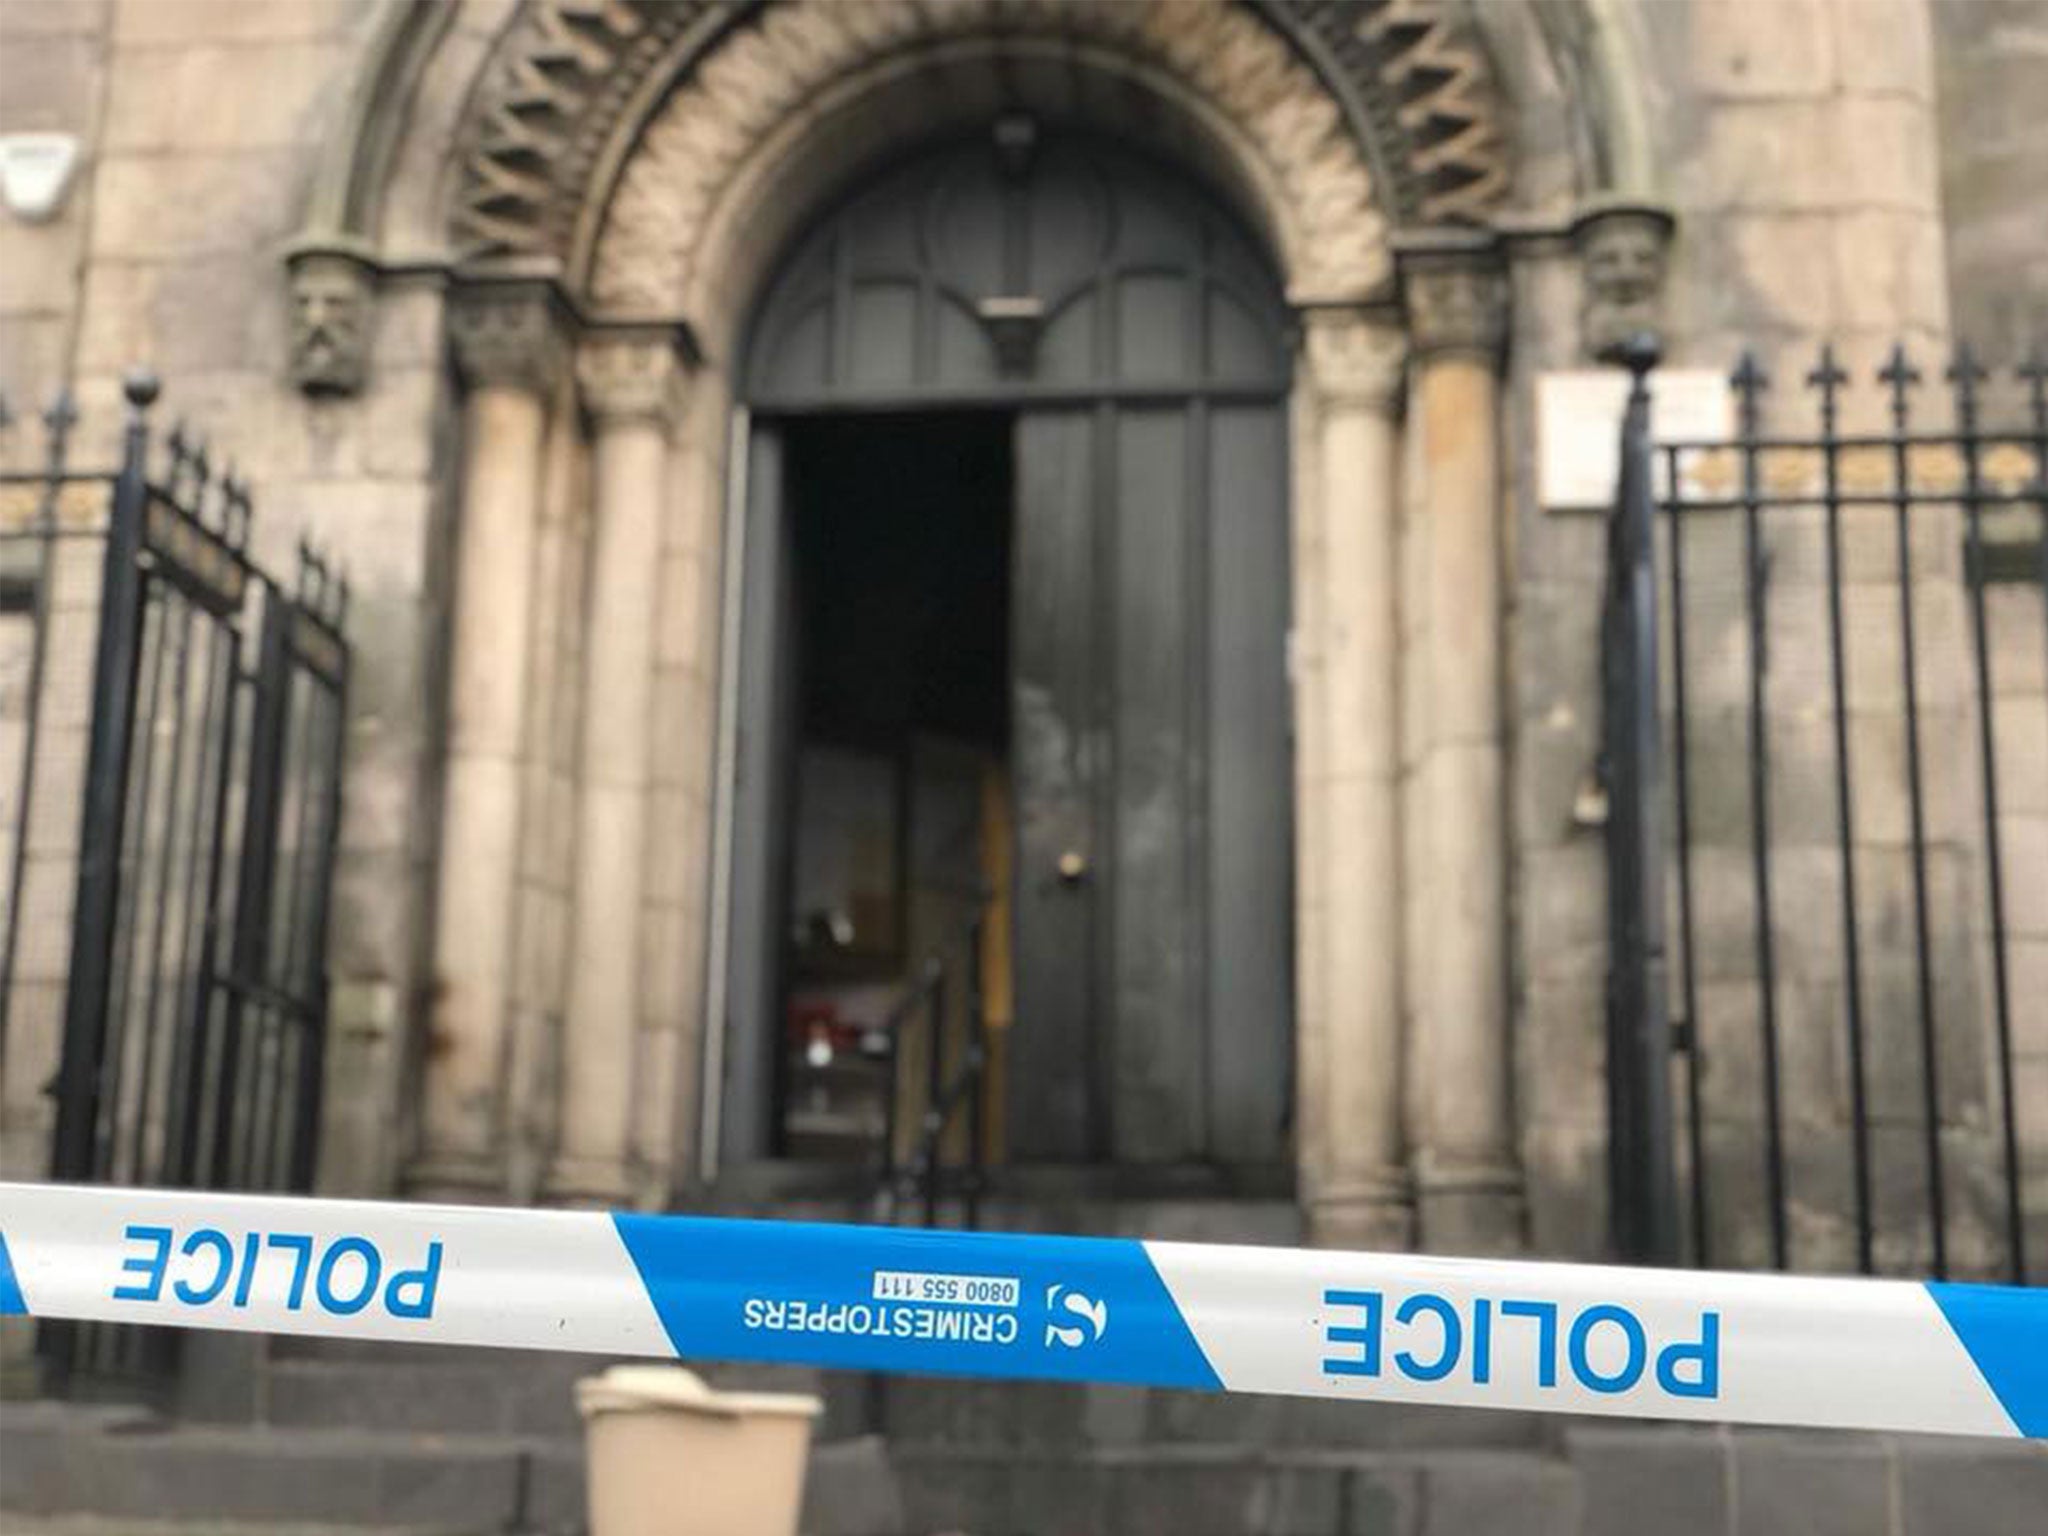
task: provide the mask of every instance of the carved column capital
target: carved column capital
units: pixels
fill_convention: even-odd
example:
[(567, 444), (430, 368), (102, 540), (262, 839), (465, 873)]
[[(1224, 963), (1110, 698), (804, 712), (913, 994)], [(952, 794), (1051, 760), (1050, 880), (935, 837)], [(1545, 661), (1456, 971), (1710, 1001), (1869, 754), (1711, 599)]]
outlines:
[(1300, 312), (1306, 373), (1319, 401), (1327, 407), (1363, 409), (1383, 416), (1395, 413), (1401, 398), (1408, 343), (1397, 321), (1383, 310), (1357, 305), (1308, 307)]
[(648, 423), (667, 433), (680, 416), (693, 362), (687, 337), (672, 327), (634, 327), (598, 331), (587, 335), (576, 350), (576, 376), (583, 405), (600, 428), (623, 423)]
[(1580, 318), (1582, 342), (1587, 357), (1612, 362), (1631, 337), (1662, 334), (1662, 300), (1669, 248), (1676, 220), (1664, 207), (1641, 202), (1608, 200), (1586, 206), (1572, 225), (1572, 239), (1580, 260), (1582, 291)]
[(571, 314), (552, 282), (539, 279), (467, 283), (453, 292), (448, 309), (448, 326), (457, 368), (469, 388), (508, 388), (543, 396), (553, 390), (567, 363)]
[(1460, 354), (1495, 362), (1504, 348), (1507, 320), (1507, 286), (1497, 243), (1490, 234), (1459, 232), (1429, 233), (1396, 241), (1414, 351), (1419, 358)]
[(296, 245), (287, 255), (290, 303), (290, 365), (293, 381), (309, 395), (351, 395), (361, 392), (367, 373), (372, 332), (377, 267), (366, 251), (346, 243), (334, 241)]

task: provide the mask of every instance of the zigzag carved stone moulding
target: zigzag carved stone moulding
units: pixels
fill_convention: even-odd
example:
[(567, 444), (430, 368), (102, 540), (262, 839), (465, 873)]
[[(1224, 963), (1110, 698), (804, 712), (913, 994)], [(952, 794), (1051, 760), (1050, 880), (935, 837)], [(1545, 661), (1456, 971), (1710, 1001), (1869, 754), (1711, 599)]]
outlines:
[[(450, 222), (461, 258), (552, 257), (570, 266), (603, 219), (590, 286), (600, 305), (651, 313), (673, 308), (687, 280), (693, 242), (724, 183), (759, 137), (830, 79), (897, 51), (950, 37), (1033, 36), (1084, 43), (1170, 74), (1235, 122), (1258, 151), (1300, 218), (1299, 250), (1314, 263), (1350, 274), (1380, 263), (1386, 225), (1482, 222), (1504, 198), (1510, 180), (1503, 110), (1486, 56), (1456, 0), (1148, 0), (1120, 5), (1063, 0), (530, 0), (500, 38), (468, 117)], [(1313, 288), (1318, 272), (1293, 274)]]
[(460, 161), (451, 222), (456, 248), (464, 257), (559, 254), (566, 249), (574, 220), (597, 164), (638, 89), (688, 34), (713, 28), (726, 8), (711, 0), (526, 0), (517, 20), (505, 29), (488, 61), (461, 135)]
[(1486, 53), (1454, 0), (1274, 0), (1261, 9), (1292, 32), (1292, 41), (1318, 63), (1324, 81), (1349, 110), (1367, 118), (1366, 138), (1382, 150), (1375, 167), (1390, 186), (1389, 205), (1404, 224), (1482, 222), (1500, 206), (1510, 188), (1509, 139), (1501, 98)]
[(1368, 168), (1335, 103), (1274, 31), (1243, 8), (1210, 0), (1155, 0), (1152, 4), (1104, 5), (1086, 0), (1036, 0), (933, 6), (909, 0), (873, 0), (850, 6), (835, 0), (792, 0), (767, 10), (759, 25), (737, 31), (674, 93), (649, 125), (617, 188), (598, 247), (592, 288), (599, 305), (634, 312), (666, 312), (686, 307), (704, 221), (749, 152), (804, 103), (849, 72), (896, 51), (989, 32), (994, 19), (1034, 37), (1087, 45), (1162, 72), (1220, 110), (1249, 139), (1296, 217), (1296, 284), (1323, 291), (1371, 283), (1384, 275), (1384, 223)]

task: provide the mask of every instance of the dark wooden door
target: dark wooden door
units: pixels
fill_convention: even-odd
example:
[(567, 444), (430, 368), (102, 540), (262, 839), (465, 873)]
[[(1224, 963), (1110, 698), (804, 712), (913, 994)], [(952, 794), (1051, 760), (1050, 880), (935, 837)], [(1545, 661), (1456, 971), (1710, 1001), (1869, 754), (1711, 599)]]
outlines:
[(1107, 1153), (1106, 1021), (1096, 1015), (1100, 890), (1093, 867), (1097, 849), (1097, 797), (1103, 744), (1094, 722), (1093, 452), (1094, 414), (1073, 410), (1028, 415), (1018, 424), (1016, 456), (1017, 498), (1013, 554), (1011, 771), (1016, 824), (1016, 885), (1013, 893), (1016, 1007), (1008, 1054), (1011, 1096), (1009, 1153), (1017, 1159), (1084, 1159)]
[(895, 167), (855, 192), (788, 253), (753, 325), (743, 384), (762, 412), (1002, 410), (1016, 414), (1010, 769), (1015, 810), (1015, 1019), (1008, 1042), (1008, 1154), (1016, 1160), (1285, 1164), (1293, 1057), (1285, 397), (1290, 373), (1284, 304), (1258, 246), (1208, 193), (1172, 170), (1097, 141), (1047, 134), (1030, 154), (999, 153), (992, 140), (950, 145)]
[(1285, 461), (1278, 406), (1184, 403), (1027, 412), (1018, 425), (1012, 762), (1017, 808), (1017, 1019), (1011, 1044), (1013, 1156), (1139, 1163), (1265, 1163), (1285, 1156), (1291, 1054), (1289, 753), (1286, 676)]

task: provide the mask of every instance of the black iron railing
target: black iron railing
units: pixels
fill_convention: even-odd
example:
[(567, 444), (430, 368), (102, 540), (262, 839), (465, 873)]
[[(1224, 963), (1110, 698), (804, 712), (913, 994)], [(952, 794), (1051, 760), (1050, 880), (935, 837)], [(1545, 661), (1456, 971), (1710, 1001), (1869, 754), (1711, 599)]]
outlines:
[[(1653, 442), (1646, 385), (1655, 350), (1644, 344), (1622, 359), (1634, 372), (1610, 542), (1603, 678), (1610, 915), (1608, 1018), (1613, 1246), (1639, 1260), (2029, 1276), (2026, 1156), (2048, 1154), (2048, 1105), (2022, 1103), (2018, 1071), (2048, 1053), (2048, 1006), (2014, 992), (2020, 955), (2047, 955), (2048, 846), (2048, 367), (2038, 359), (1994, 380), (1965, 348), (1945, 372), (1947, 421), (1927, 427), (1922, 374), (1896, 348), (1859, 395), (1830, 348), (1806, 376), (1812, 431), (1766, 431), (1770, 382), (1753, 356), (1735, 369), (1732, 441)], [(1875, 425), (1845, 429), (1852, 405)]]
[(1607, 1031), (1612, 1209), (1616, 1256), (1635, 1262), (1671, 1262), (1678, 1255), (1668, 1059), (1672, 1045), (1665, 936), (1663, 750), (1660, 722), (1654, 502), (1650, 479), (1648, 371), (1658, 358), (1653, 342), (1641, 337), (1624, 356), (1632, 375), (1616, 504), (1609, 528), (1609, 592), (1603, 615), (1602, 653), (1607, 747), (1604, 761), (1608, 800), (1608, 901), (1613, 962), (1608, 974)]
[[(49, 1174), (64, 1181), (299, 1192), (313, 1187), (327, 1012), (326, 932), (337, 833), (349, 652), (343, 633), (347, 588), (303, 542), (293, 583), (275, 582), (249, 556), (252, 495), (181, 428), (154, 442), (148, 416), (159, 386), (140, 375), (129, 380), (121, 466), (113, 473), (80, 473), (68, 463), (75, 414), (64, 398), (45, 416), (42, 451), (28, 468), (0, 471), (0, 621), (18, 626), (6, 642), (27, 651), (26, 686), (6, 701), (21, 747), (8, 764), (12, 839), (0, 931), (0, 1052), (29, 1006), (62, 1015)], [(51, 1334), (57, 1368), (146, 1374), (162, 1366), (163, 1341), (135, 1331), (92, 1327)]]

